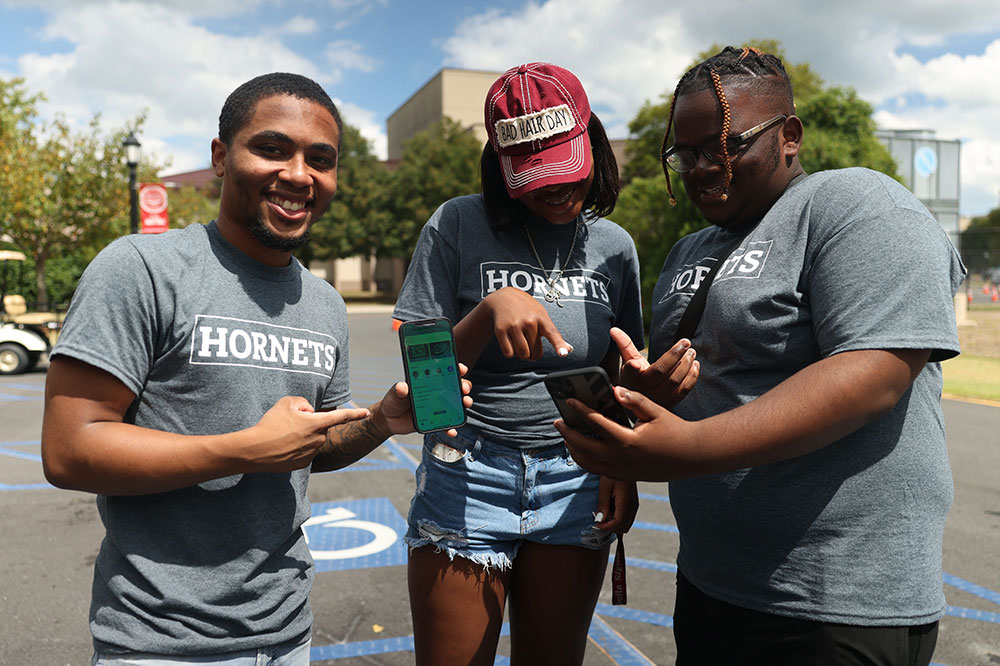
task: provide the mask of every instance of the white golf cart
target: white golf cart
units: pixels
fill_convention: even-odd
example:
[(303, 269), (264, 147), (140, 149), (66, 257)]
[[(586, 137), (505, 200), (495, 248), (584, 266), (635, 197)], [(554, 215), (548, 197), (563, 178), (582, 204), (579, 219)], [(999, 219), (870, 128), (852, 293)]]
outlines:
[[(20, 252), (0, 249), (0, 266), (2, 270), (0, 284), (0, 369), (0, 375), (8, 375), (26, 372), (35, 367), (43, 354), (49, 351), (57, 338), (61, 323), (60, 319), (56, 314), (49, 312), (29, 312), (24, 297), (19, 294), (6, 293), (10, 262), (23, 262), (26, 256)], [(18, 268), (18, 283), (20, 276), (20, 268)]]

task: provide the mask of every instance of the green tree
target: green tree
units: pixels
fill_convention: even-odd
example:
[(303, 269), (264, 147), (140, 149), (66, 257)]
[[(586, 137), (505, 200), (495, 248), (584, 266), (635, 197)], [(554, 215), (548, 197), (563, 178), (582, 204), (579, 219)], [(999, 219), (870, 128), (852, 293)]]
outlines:
[(650, 320), (652, 291), (669, 250), (680, 238), (705, 226), (705, 221), (682, 187), (675, 189), (676, 207), (665, 205), (668, 197), (664, 178), (660, 177), (636, 177), (622, 190), (613, 217), (615, 221), (630, 232), (638, 250), (640, 267), (642, 307), (647, 326)]
[(388, 193), (388, 209), (390, 216), (386, 227), (382, 227), (382, 241), (378, 252), (383, 256), (410, 257), (421, 229), (430, 216), (443, 202), (454, 197), (479, 191), (479, 161), (483, 147), (471, 132), (450, 118), (445, 118), (432, 127), (413, 136), (404, 146), (402, 159), (391, 175)]
[(218, 214), (221, 183), (220, 179), (216, 179), (217, 183), (201, 188), (190, 186), (182, 186), (168, 190), (168, 211), (170, 228), (182, 228), (197, 223), (204, 224), (215, 218)]
[[(0, 227), (6, 241), (32, 258), (35, 275), (34, 289), (38, 309), (50, 307), (45, 268), (51, 259), (80, 254), (86, 262), (107, 242), (128, 231), (128, 210), (127, 171), (123, 165), (122, 141), (129, 131), (137, 131), (143, 124), (144, 116), (139, 116), (125, 127), (107, 134), (101, 130), (99, 116), (94, 117), (84, 131), (75, 132), (62, 116), (48, 122), (38, 122), (36, 106), (43, 96), (28, 94), (21, 79), (0, 82), (0, 120), (4, 126), (0, 154)], [(154, 165), (146, 163), (140, 166), (140, 177), (149, 178), (155, 171)]]
[(363, 137), (359, 130), (345, 124), (338, 164), (338, 179), (336, 195), (328, 210), (311, 229), (309, 242), (295, 254), (305, 263), (313, 259), (326, 260), (360, 255), (369, 256), (379, 251), (383, 230), (389, 227), (390, 216), (385, 205), (389, 179), (388, 172), (372, 151), (370, 142)]
[[(647, 101), (629, 124), (629, 138), (626, 148), (627, 163), (624, 169), (624, 186), (613, 218), (633, 234), (637, 245), (642, 273), (644, 311), (648, 320), (651, 289), (670, 248), (682, 236), (708, 226), (708, 222), (689, 201), (679, 176), (672, 174), (673, 189), (678, 202), (676, 207), (669, 206), (660, 159), (661, 145), (667, 122), (672, 94), (671, 90), (663, 93), (657, 102)], [(821, 77), (806, 63), (790, 63), (776, 40), (752, 40), (745, 44), (781, 57), (791, 81), (796, 102), (796, 113), (805, 125), (805, 140), (799, 159), (806, 171), (811, 172), (847, 166), (866, 166), (899, 179), (895, 164), (887, 150), (874, 136), (875, 124), (871, 117), (872, 106), (858, 97), (852, 88), (825, 87)], [(697, 56), (693, 65), (721, 51), (723, 45), (715, 44)]]
[(970, 273), (984, 273), (996, 268), (1000, 268), (1000, 208), (996, 208), (985, 215), (973, 218), (968, 226), (960, 235), (960, 248), (963, 260), (966, 264)]
[[(659, 156), (668, 118), (673, 90), (668, 90), (661, 94), (658, 102), (646, 101), (629, 124), (629, 140), (626, 146), (627, 163), (624, 168), (624, 181), (628, 184), (634, 177), (662, 177), (662, 169)], [(745, 45), (776, 55), (783, 60), (792, 85), (797, 105), (808, 101), (823, 90), (823, 80), (808, 63), (790, 64), (777, 40), (750, 40)], [(721, 51), (726, 45), (715, 43), (697, 56), (692, 65), (702, 61)]]
[(806, 130), (799, 157), (804, 169), (809, 172), (854, 166), (864, 166), (884, 173), (899, 180), (895, 162), (886, 148), (875, 136), (876, 124), (871, 116), (873, 109), (872, 105), (859, 98), (852, 88), (830, 87), (797, 104), (797, 115), (801, 118)]

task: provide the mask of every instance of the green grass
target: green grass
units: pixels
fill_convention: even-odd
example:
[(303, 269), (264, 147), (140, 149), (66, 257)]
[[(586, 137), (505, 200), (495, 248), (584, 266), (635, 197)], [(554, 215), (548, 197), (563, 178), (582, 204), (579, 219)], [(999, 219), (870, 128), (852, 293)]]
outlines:
[(991, 358), (962, 355), (942, 363), (942, 367), (944, 383), (944, 393), (955, 396), (981, 399), (1000, 402), (1000, 358)]

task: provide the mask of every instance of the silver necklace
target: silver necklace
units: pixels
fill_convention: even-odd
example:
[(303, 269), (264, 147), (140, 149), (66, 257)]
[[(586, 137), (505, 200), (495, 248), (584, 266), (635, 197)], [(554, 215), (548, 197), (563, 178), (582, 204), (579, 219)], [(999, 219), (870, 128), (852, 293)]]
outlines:
[(560, 308), (564, 307), (561, 301), (561, 297), (555, 285), (562, 276), (570, 261), (574, 250), (577, 237), (579, 234), (580, 222), (579, 219), (575, 222), (574, 232), (570, 246), (562, 267), (558, 269), (558, 259), (551, 272), (547, 272), (541, 260), (526, 223), (524, 229), (531, 248), (534, 254), (539, 267), (544, 275), (547, 273), (553, 274), (549, 277), (545, 278), (548, 288), (544, 296), (544, 300), (550, 303), (554, 303)]

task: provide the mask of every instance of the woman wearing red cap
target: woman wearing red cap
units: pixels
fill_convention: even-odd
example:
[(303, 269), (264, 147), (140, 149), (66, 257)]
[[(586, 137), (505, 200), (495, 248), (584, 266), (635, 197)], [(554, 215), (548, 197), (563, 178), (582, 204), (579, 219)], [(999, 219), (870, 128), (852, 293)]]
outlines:
[(609, 143), (578, 79), (564, 68), (536, 62), (506, 71), (492, 86), (485, 102), (485, 124), (490, 137), (481, 159), (482, 193), (453, 199), (440, 206), (423, 229), (393, 315), (398, 321), (447, 316), (453, 323), (460, 360), (469, 366), (474, 402), (456, 439), (427, 434), (408, 521), (409, 585), (417, 664), (493, 664), (508, 598), (512, 663), (580, 664), (583, 659), (588, 629), (604, 578), (611, 540), (631, 527), (638, 505), (635, 485), (596, 477), (575, 465), (553, 423), (559, 414), (541, 381), (551, 371), (599, 365), (616, 381), (620, 355), (608, 332), (616, 325), (636, 340), (643, 340), (637, 253), (627, 232), (604, 217), (614, 209), (619, 189), (617, 166)]

